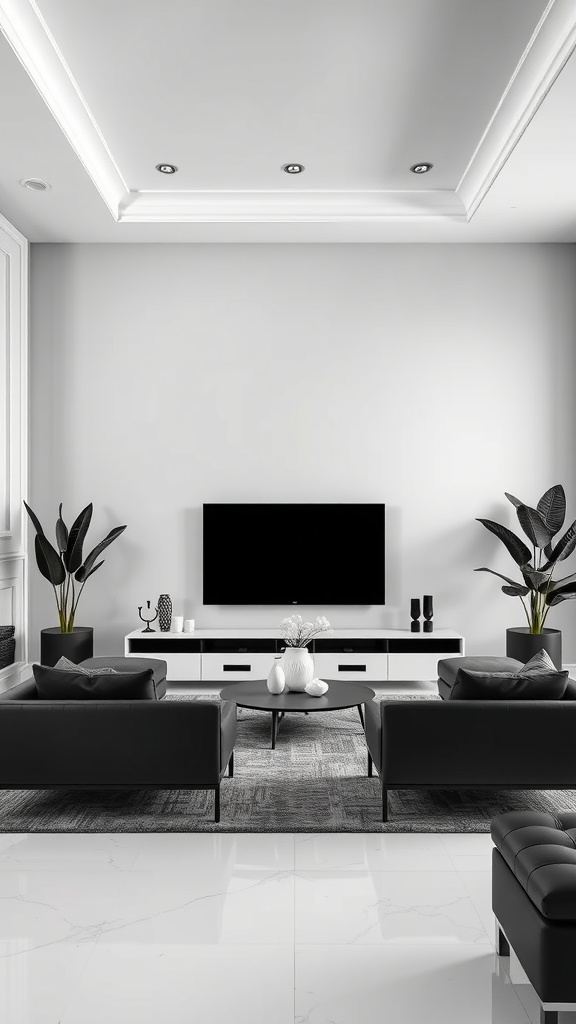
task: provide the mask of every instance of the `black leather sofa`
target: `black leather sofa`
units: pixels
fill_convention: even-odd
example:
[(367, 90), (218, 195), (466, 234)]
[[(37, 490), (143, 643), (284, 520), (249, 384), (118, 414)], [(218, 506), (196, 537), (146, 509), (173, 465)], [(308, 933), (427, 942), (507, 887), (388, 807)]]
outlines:
[[(382, 785), (382, 821), (388, 821), (388, 791), (392, 789), (576, 789), (576, 755), (573, 748), (576, 731), (576, 683), (570, 680), (565, 700), (424, 700), (368, 702), (365, 706), (365, 728), (368, 751), (368, 774), (376, 767)], [(522, 665), (512, 659), (455, 659), (445, 659), (441, 666), (453, 662), (450, 670), (455, 680), (458, 663), (478, 661), (478, 670), (509, 671)], [(444, 692), (450, 692), (445, 681)]]
[[(236, 705), (232, 702), (171, 702), (164, 700), (79, 700), (47, 701), (38, 699), (34, 680), (21, 683), (0, 695), (0, 789), (212, 789), (215, 795), (215, 822), (220, 821), (220, 784), (228, 765), (229, 775), (233, 776), (233, 753), (236, 736)], [(166, 675), (165, 662), (130, 658), (128, 669), (152, 667)], [(114, 659), (91, 659), (83, 664), (98, 662), (114, 667)], [(126, 659), (116, 659), (122, 662), (126, 671)]]

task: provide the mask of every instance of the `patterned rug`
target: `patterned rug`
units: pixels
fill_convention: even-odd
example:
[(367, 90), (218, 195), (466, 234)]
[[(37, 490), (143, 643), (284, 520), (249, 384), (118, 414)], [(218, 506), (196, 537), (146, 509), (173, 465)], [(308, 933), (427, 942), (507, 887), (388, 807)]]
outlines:
[[(0, 832), (487, 832), (493, 816), (514, 809), (576, 810), (576, 791), (447, 791), (406, 790), (390, 792), (388, 824), (380, 822), (380, 788), (378, 780), (366, 777), (366, 746), (356, 708), (342, 711), (286, 716), (281, 724), (275, 752), (270, 749), (270, 715), (239, 708), (234, 779), (223, 778), (221, 789), (221, 824), (213, 823), (213, 794), (202, 791), (0, 791)], [(168, 700), (211, 699), (215, 698), (167, 696)]]

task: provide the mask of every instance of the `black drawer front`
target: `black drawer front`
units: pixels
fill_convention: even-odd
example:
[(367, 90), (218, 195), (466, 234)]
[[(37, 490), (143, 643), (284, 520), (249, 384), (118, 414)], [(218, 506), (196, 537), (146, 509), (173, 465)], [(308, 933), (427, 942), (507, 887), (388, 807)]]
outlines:
[(359, 673), (366, 672), (366, 664), (338, 664), (338, 671), (343, 672), (349, 672), (347, 673), (355, 672)]
[(208, 639), (203, 640), (203, 650), (205, 653), (234, 654), (276, 653), (277, 643), (276, 639), (260, 639), (241, 638), (232, 640)]
[(224, 672), (250, 672), (253, 667), (249, 664), (223, 664), (222, 668)]
[(422, 639), (411, 638), (391, 639), (388, 642), (388, 651), (391, 653), (420, 653), (424, 654), (433, 653), (456, 654), (461, 652), (461, 641), (457, 638), (449, 639), (445, 639), (429, 637), (422, 637)]
[(387, 641), (382, 639), (370, 639), (363, 638), (359, 639), (316, 639), (314, 642), (314, 652), (319, 653), (354, 654), (358, 653), (362, 654), (367, 653), (386, 653), (387, 649)]
[(181, 653), (201, 653), (201, 640), (189, 638), (165, 639), (159, 637), (151, 640), (141, 640), (138, 638), (133, 638), (128, 641), (130, 654), (139, 653), (153, 657), (158, 654)]

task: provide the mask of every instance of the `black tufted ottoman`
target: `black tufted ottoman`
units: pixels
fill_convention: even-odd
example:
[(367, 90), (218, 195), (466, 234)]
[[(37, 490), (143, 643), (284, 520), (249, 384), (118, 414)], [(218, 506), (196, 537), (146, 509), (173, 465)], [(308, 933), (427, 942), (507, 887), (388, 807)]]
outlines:
[(492, 905), (497, 925), (497, 951), (499, 955), (509, 955), (512, 946), (541, 1002), (541, 1024), (557, 1024), (559, 1010), (576, 1010), (576, 812), (567, 812), (554, 815), (543, 812), (518, 811), (500, 815), (493, 820), (491, 834), (496, 847), (493, 851), (492, 872)]

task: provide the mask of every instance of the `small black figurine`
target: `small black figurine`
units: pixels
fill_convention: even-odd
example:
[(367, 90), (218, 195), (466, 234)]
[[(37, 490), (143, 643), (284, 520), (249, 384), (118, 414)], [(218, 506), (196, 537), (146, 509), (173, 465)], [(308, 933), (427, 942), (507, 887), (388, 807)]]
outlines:
[(433, 595), (424, 595), (423, 600), (423, 610), (424, 618), (423, 631), (428, 633), (433, 632)]
[(410, 603), (411, 627), (411, 632), (420, 632), (420, 599), (418, 598), (413, 598)]
[[(146, 624), (146, 628), (141, 631), (144, 632), (154, 632), (156, 631), (150, 628), (150, 623), (154, 621), (158, 615), (158, 608), (155, 609), (155, 615), (149, 619), (142, 615), (142, 607), (144, 606), (138, 606), (139, 616)], [(149, 599), (146, 603), (147, 610), (151, 610), (151, 603)]]

